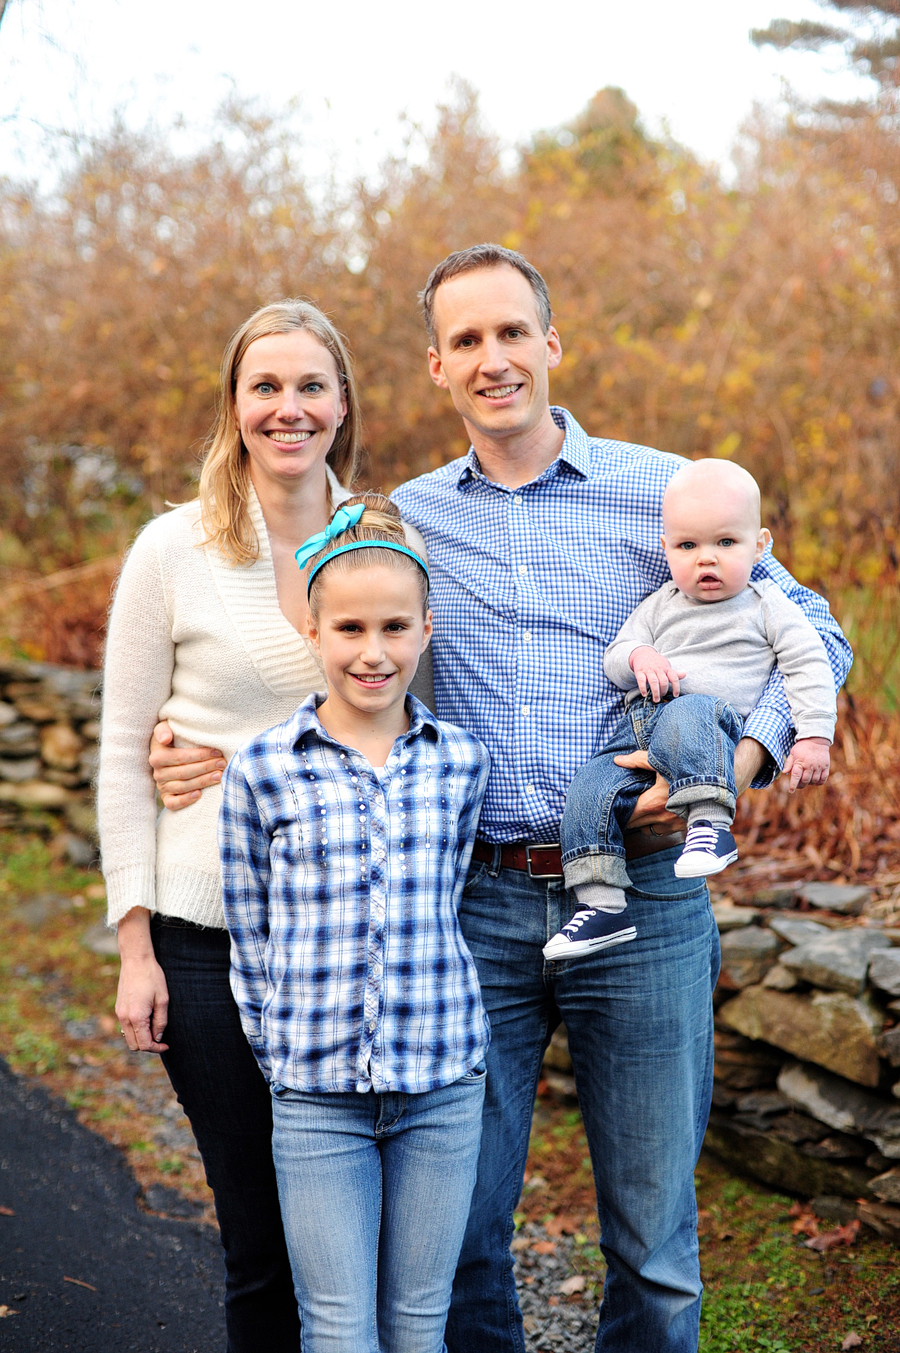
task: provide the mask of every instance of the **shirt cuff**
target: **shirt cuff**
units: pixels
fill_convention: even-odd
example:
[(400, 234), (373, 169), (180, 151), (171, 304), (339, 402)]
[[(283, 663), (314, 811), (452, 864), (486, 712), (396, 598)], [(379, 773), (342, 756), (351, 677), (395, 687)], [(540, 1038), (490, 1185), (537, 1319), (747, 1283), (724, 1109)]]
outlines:
[(794, 741), (794, 729), (790, 722), (775, 712), (757, 709), (750, 714), (742, 730), (742, 737), (749, 737), (760, 743), (768, 754), (768, 758), (751, 783), (751, 788), (765, 788), (772, 784), (780, 773)]

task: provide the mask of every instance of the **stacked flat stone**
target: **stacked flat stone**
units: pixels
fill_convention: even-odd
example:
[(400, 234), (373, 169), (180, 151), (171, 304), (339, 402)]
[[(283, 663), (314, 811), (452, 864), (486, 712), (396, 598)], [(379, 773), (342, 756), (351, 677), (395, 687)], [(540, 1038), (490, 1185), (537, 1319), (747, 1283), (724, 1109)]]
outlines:
[(75, 863), (86, 865), (96, 858), (95, 827), (91, 786), (96, 771), (100, 673), (37, 663), (8, 663), (0, 665), (0, 822), (6, 826), (33, 825), (48, 827), (59, 836), (61, 847)]

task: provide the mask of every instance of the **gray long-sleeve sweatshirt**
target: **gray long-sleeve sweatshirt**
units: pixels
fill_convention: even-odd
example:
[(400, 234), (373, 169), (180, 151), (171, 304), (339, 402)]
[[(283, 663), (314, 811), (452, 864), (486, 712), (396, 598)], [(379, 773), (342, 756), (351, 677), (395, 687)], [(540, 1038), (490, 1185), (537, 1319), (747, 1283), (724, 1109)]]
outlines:
[(638, 605), (607, 649), (603, 663), (608, 678), (634, 698), (640, 693), (628, 660), (635, 648), (648, 644), (663, 654), (676, 670), (688, 673), (680, 683), (682, 694), (705, 694), (726, 700), (745, 718), (759, 701), (775, 663), (780, 668), (798, 739), (816, 736), (832, 740), (836, 719), (836, 696), (833, 677), (822, 640), (799, 607), (771, 580), (752, 582), (733, 598), (718, 602), (698, 602), (680, 592), (673, 581), (669, 581)]

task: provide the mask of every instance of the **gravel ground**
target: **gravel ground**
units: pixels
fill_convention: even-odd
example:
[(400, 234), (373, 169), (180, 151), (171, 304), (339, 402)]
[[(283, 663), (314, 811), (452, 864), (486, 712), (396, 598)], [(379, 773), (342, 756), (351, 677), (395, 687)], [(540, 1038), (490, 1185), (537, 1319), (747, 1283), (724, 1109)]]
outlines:
[(549, 1238), (544, 1228), (527, 1222), (518, 1232), (513, 1242), (517, 1279), (528, 1353), (592, 1353), (596, 1335), (598, 1298), (602, 1287), (603, 1261), (597, 1258), (597, 1249), (579, 1246), (573, 1237)]

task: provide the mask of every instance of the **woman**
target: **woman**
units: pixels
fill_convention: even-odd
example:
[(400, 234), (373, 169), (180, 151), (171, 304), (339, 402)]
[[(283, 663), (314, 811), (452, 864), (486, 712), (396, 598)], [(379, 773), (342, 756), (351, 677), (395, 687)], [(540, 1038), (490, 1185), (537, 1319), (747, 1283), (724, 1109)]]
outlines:
[(348, 351), (329, 320), (311, 304), (289, 300), (259, 309), (235, 332), (223, 355), (219, 408), (195, 501), (156, 518), (138, 537), (119, 579), (108, 632), (98, 806), (110, 925), (117, 925), (122, 965), (116, 1008), (129, 1049), (159, 1053), (194, 1131), (214, 1197), (225, 1256), (227, 1353), (298, 1353), (299, 1322), (280, 1216), (271, 1151), (270, 1092), (243, 1035), (229, 984), (229, 943), (222, 909), (216, 827), (221, 790), (213, 788), (182, 812), (158, 814), (146, 748), (157, 719), (166, 718), (178, 743), (216, 747), (228, 759), (241, 743), (288, 716), (310, 693), (324, 688), (319, 661), (305, 636), (307, 599), (293, 555), (300, 542), (324, 528), (357, 468), (361, 425)]

